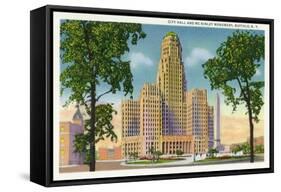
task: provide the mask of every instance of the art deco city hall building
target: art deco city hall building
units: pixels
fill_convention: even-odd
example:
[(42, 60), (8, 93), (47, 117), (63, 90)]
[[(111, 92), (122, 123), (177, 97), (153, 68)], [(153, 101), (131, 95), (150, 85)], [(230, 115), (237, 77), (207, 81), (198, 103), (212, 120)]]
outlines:
[(154, 84), (144, 84), (138, 100), (122, 100), (122, 157), (127, 158), (132, 153), (138, 153), (138, 156), (146, 156), (151, 154), (150, 149), (152, 148), (157, 151), (161, 151), (164, 154), (175, 154), (177, 150), (182, 150), (185, 154), (204, 153), (208, 150), (209, 134), (209, 130), (213, 130), (213, 112), (212, 108), (208, 106), (207, 99), (207, 91), (196, 89), (187, 92), (184, 65), (182, 59), (182, 48), (177, 34), (173, 32), (168, 32), (163, 39), (161, 47), (161, 54), (156, 83)]

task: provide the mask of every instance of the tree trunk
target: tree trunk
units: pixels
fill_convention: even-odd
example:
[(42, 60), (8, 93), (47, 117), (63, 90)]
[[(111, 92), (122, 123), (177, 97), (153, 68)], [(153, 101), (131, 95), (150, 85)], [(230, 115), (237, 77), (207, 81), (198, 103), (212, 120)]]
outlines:
[(250, 101), (247, 102), (248, 110), (249, 121), (250, 131), (250, 136), (249, 140), (250, 144), (250, 162), (254, 162), (254, 127), (253, 123), (252, 112), (250, 106)]
[(90, 171), (95, 171), (95, 146), (94, 142), (91, 142), (90, 145)]
[(90, 120), (91, 126), (91, 133), (90, 150), (90, 171), (95, 171), (96, 167), (96, 163), (95, 152), (96, 154), (95, 147), (95, 117), (96, 105), (95, 94), (96, 90), (95, 85), (93, 82), (91, 85), (91, 118), (90, 116), (91, 122)]
[(251, 94), (248, 81), (246, 79), (246, 89), (248, 94), (247, 94), (248, 96), (246, 100), (247, 100), (247, 104), (249, 120), (250, 130), (250, 139), (249, 137), (250, 143), (250, 162), (253, 163), (254, 161), (254, 132), (253, 117), (251, 107)]
[[(90, 95), (91, 103), (90, 110), (90, 127), (91, 137), (89, 143), (90, 141), (90, 171), (95, 171), (96, 167), (95, 168), (96, 163), (95, 152), (95, 121), (96, 103), (96, 86), (95, 82), (96, 76), (96, 71), (95, 67), (92, 67), (92, 73), (94, 81), (93, 80), (90, 84), (91, 88)], [(90, 43), (89, 31), (87, 29), (85, 22), (82, 22), (82, 25), (84, 30), (85, 40), (87, 47), (89, 63), (89, 66), (93, 60), (93, 55), (89, 45)]]

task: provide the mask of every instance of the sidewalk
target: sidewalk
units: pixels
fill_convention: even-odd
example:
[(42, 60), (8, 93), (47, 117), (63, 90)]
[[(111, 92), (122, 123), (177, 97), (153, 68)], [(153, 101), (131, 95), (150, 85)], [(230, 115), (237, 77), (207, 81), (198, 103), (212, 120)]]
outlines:
[(121, 163), (122, 166), (130, 166), (137, 167), (135, 166), (140, 167), (158, 167), (173, 166), (184, 165), (188, 165), (193, 163), (193, 158), (192, 156), (190, 157), (186, 157), (186, 159), (184, 160), (176, 160), (172, 162), (162, 163), (156, 164), (158, 163), (146, 164), (127, 164), (124, 162)]

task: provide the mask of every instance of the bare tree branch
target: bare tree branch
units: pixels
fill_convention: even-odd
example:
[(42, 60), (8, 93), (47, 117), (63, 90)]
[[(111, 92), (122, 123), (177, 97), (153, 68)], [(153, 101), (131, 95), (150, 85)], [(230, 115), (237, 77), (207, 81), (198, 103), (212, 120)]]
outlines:
[(111, 92), (113, 90), (111, 89), (99, 95), (96, 99), (97, 102), (102, 96), (103, 96)]

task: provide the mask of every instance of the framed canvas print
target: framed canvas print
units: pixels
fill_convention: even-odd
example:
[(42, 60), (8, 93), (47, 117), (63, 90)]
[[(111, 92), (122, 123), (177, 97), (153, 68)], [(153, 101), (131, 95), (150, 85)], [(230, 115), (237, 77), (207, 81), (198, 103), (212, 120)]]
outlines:
[(273, 20), (267, 19), (152, 12), (57, 6), (48, 5), (31, 11), (31, 132), (30, 177), (32, 181), (45, 186), (53, 186), (183, 178), (187, 178), (273, 172)]

